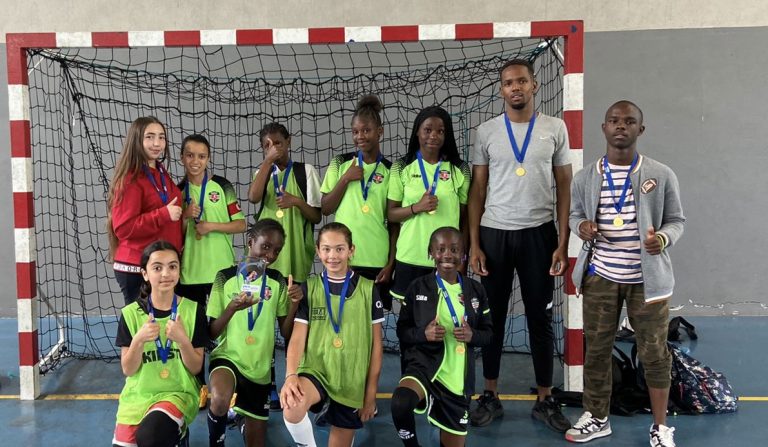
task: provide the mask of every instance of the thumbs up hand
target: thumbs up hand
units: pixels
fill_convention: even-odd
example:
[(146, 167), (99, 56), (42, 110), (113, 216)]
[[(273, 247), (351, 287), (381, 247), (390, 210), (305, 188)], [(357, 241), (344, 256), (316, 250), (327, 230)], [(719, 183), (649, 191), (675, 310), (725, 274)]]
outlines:
[(174, 197), (166, 206), (168, 210), (170, 218), (173, 222), (177, 221), (181, 218), (182, 214), (182, 207), (176, 204), (178, 197)]
[(351, 165), (343, 175), (343, 179), (347, 184), (352, 182), (361, 180), (363, 177), (363, 167), (357, 164), (357, 158), (355, 157), (352, 161)]
[(425, 330), (425, 335), (428, 341), (435, 342), (442, 341), (445, 335), (445, 328), (444, 328), (438, 324), (437, 317), (428, 324)]
[(646, 235), (644, 242), (644, 246), (647, 253), (651, 255), (658, 255), (662, 252), (663, 248), (662, 239), (663, 236), (658, 235), (653, 227), (649, 227), (647, 230)]

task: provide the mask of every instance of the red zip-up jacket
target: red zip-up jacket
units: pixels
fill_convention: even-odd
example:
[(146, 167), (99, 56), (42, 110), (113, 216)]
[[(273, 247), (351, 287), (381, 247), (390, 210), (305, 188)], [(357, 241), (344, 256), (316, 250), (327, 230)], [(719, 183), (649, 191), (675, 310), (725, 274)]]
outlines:
[[(126, 176), (123, 188), (116, 192), (116, 200), (112, 210), (112, 224), (114, 232), (118, 240), (118, 245), (114, 258), (116, 262), (136, 266), (140, 265), (141, 255), (146, 246), (158, 240), (165, 240), (172, 244), (181, 252), (183, 244), (182, 218), (175, 222), (171, 220), (169, 212), (157, 191), (142, 170), (134, 178), (130, 174)], [(165, 178), (169, 202), (176, 198), (176, 205), (182, 206), (182, 197), (181, 192), (166, 171)], [(149, 168), (158, 187), (162, 192), (161, 174), (157, 169)]]

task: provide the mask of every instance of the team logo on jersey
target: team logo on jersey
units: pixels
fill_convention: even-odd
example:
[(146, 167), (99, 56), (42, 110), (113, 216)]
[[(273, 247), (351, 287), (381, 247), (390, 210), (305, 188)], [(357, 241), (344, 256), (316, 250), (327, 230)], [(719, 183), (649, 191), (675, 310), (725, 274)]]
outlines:
[(378, 172), (376, 172), (373, 177), (372, 180), (373, 182), (378, 184), (382, 183), (384, 179), (384, 175)]
[(472, 308), (476, 311), (478, 310), (479, 306), (479, 301), (477, 297), (474, 297), (470, 300)]
[(647, 194), (654, 190), (658, 184), (657, 180), (655, 178), (651, 178), (642, 183), (641, 187), (641, 191), (643, 194)]
[(451, 172), (448, 170), (441, 170), (439, 174), (439, 179), (443, 181), (447, 181), (450, 180), (451, 176)]
[(326, 320), (327, 319), (327, 315), (326, 310), (325, 308), (313, 308), (311, 311), (310, 321), (322, 320)]
[(213, 203), (217, 203), (220, 199), (221, 198), (220, 194), (216, 191), (211, 191), (210, 193), (209, 191), (208, 197), (209, 201)]

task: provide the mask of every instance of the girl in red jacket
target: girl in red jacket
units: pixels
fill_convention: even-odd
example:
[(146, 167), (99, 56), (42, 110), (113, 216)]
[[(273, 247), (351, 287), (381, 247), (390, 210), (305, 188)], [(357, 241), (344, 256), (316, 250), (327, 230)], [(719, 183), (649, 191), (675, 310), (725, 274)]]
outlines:
[(156, 240), (168, 240), (180, 253), (182, 246), (181, 193), (160, 161), (169, 157), (165, 127), (156, 117), (141, 117), (134, 121), (128, 131), (120, 157), (116, 165), (108, 193), (107, 231), (110, 244), (110, 256), (114, 261), (115, 276), (123, 294), (126, 306), (137, 299), (143, 279), (140, 270), (141, 254), (145, 247)]

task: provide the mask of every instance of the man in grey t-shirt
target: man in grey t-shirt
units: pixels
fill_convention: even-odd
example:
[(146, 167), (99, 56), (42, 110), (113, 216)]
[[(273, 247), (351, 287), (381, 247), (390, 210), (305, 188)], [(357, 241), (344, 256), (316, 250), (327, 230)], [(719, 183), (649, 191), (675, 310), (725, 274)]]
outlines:
[[(489, 296), (494, 335), (491, 345), (482, 349), (485, 391), (470, 415), (470, 423), (482, 427), (504, 413), (496, 391), (508, 308), (515, 270), (519, 277), (530, 337), (530, 344), (539, 397), (531, 415), (557, 432), (564, 432), (571, 426), (551, 396), (554, 355), (552, 319), (553, 276), (563, 276), (568, 266), (568, 215), (570, 203), (570, 184), (572, 176), (567, 132), (564, 121), (535, 112), (534, 95), (538, 89), (532, 65), (526, 60), (512, 60), (502, 65), (500, 93), (504, 100), (504, 113), (479, 126), (472, 154), (473, 169), (468, 204), (468, 215), (470, 235), (470, 267), (480, 276)], [(554, 217), (555, 204), (559, 229), (555, 228)], [(555, 184), (554, 197), (552, 189), (553, 179)]]

